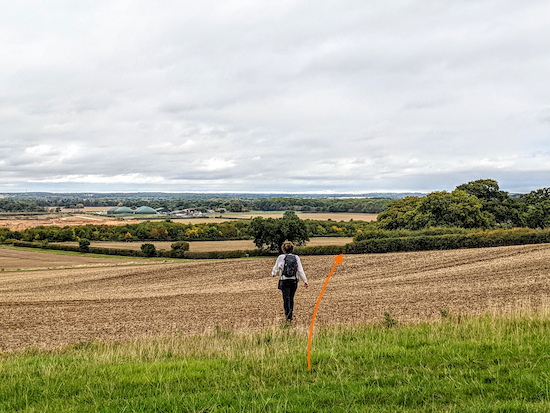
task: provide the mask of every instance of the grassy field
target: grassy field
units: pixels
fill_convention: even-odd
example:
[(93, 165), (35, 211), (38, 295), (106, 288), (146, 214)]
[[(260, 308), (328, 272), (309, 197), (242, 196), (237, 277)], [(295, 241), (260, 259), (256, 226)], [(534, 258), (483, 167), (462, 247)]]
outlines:
[(45, 352), (34, 350), (0, 355), (0, 411), (43, 412), (268, 412), (496, 412), (550, 412), (550, 359), (548, 355), (550, 318), (547, 311), (536, 313), (459, 317), (452, 314), (438, 322), (390, 326), (379, 323), (353, 327), (337, 326), (316, 331), (312, 347), (312, 371), (307, 370), (307, 330), (275, 326), (260, 333), (237, 333), (220, 329), (212, 334), (184, 338), (175, 333), (169, 338), (138, 340), (124, 344), (113, 343), (83, 342), (68, 348)]

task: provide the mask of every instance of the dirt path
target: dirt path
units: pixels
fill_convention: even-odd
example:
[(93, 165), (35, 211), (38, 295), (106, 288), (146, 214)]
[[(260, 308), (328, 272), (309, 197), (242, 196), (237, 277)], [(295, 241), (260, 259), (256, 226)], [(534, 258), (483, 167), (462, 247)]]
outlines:
[[(274, 261), (271, 257), (265, 259), (232, 260), (134, 267), (93, 268), (12, 273), (0, 273), (0, 350), (10, 350), (32, 345), (49, 349), (90, 339), (111, 340), (127, 340), (144, 336), (170, 335), (176, 331), (188, 335), (212, 331), (215, 327), (258, 330), (281, 322), (283, 318), (281, 293), (276, 289), (277, 280), (269, 276)], [(401, 321), (438, 320), (442, 309), (454, 314), (464, 313), (477, 314), (488, 311), (514, 311), (520, 308), (536, 309), (548, 304), (550, 293), (550, 244), (484, 249), (344, 256), (343, 264), (337, 267), (325, 292), (316, 320), (316, 326), (338, 323), (362, 323), (382, 320), (385, 311)], [(324, 282), (334, 263), (333, 256), (302, 257), (304, 268), (310, 280), (310, 289), (299, 287), (296, 297), (296, 325), (307, 329), (318, 297)]]

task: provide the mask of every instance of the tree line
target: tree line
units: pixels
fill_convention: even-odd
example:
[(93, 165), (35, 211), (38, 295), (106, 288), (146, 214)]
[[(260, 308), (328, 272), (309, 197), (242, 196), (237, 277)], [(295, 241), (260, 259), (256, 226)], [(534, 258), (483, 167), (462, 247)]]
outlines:
[(0, 199), (0, 212), (45, 212), (45, 207), (38, 205), (36, 201), (18, 200), (4, 199)]
[[(248, 198), (164, 198), (109, 197), (100, 198), (59, 197), (61, 198), (41, 198), (30, 200), (17, 198), (3, 201), (6, 207), (5, 211), (44, 211), (48, 209), (61, 207), (70, 208), (96, 207), (105, 208), (113, 206), (124, 206), (129, 207), (148, 206), (155, 209), (160, 208), (165, 208), (169, 210), (177, 210), (193, 208), (203, 212), (224, 209), (231, 212), (262, 211), (282, 211), (291, 210), (309, 212), (338, 212), (361, 213), (378, 213), (384, 210), (392, 200), (388, 198), (352, 198), (348, 199), (332, 198), (301, 198), (281, 197), (252, 199)], [(0, 211), (3, 206), (0, 201)]]
[[(7, 228), (0, 228), (0, 241), (11, 239), (26, 241), (43, 241), (54, 242), (77, 241), (81, 239), (87, 239), (93, 241), (186, 241), (219, 240), (254, 239), (259, 223), (266, 223), (271, 226), (273, 222), (284, 223), (288, 221), (270, 218), (265, 219), (259, 217), (252, 220), (233, 220), (221, 223), (181, 223), (168, 220), (147, 222), (117, 226), (87, 224), (87, 225), (61, 227), (57, 226), (39, 226), (19, 231), (12, 231)], [(288, 220), (288, 214), (292, 214), (292, 220), (297, 222), (300, 228), (305, 228), (302, 233), (307, 237), (323, 236), (352, 237), (368, 227), (369, 223), (362, 221), (341, 222), (331, 221), (301, 220), (291, 211), (284, 216)]]
[(390, 230), (401, 229), (418, 230), (423, 228), (436, 227), (481, 228), (516, 228), (520, 227), (537, 228), (550, 228), (550, 188), (539, 189), (524, 195), (513, 197), (507, 192), (499, 189), (498, 181), (487, 179), (472, 181), (458, 186), (452, 192), (442, 191), (431, 192), (424, 197), (407, 197), (391, 202), (385, 211), (379, 214), (375, 225), (377, 228)]

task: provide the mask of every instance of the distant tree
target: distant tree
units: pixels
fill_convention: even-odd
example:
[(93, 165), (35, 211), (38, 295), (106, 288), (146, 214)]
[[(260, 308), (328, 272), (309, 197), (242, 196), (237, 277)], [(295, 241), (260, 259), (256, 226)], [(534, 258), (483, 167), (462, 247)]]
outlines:
[(541, 202), (546, 201), (550, 201), (550, 188), (544, 188), (532, 191), (528, 194), (522, 196), (522, 199), (526, 204), (531, 205), (535, 205)]
[(447, 226), (467, 228), (489, 228), (494, 226), (494, 216), (487, 212), (482, 210), (482, 202), (475, 196), (469, 196), (465, 191), (455, 190), (450, 193), (445, 191), (433, 192), (422, 198), (410, 197), (395, 201), (390, 204), (387, 210), (380, 214), (377, 221), (377, 227), (384, 229), (408, 229), (415, 230), (430, 227)]
[(526, 214), (526, 219), (527, 225), (531, 228), (546, 228), (550, 227), (550, 200), (544, 200), (546, 201), (539, 202), (531, 206)]
[(229, 210), (232, 212), (243, 212), (243, 205), (240, 201), (236, 199), (231, 202), (229, 206)]
[(477, 197), (480, 201), (484, 201), (488, 202), (493, 201), (497, 201), (501, 202), (508, 198), (508, 192), (502, 191), (500, 189), (497, 181), (490, 179), (481, 180), (471, 181), (466, 184), (459, 185), (456, 189), (464, 191), (469, 195), (473, 195)]
[(190, 245), (188, 242), (182, 241), (178, 241), (176, 242), (171, 244), (171, 247), (172, 251), (189, 251)]
[(90, 241), (87, 239), (85, 238), (83, 238), (79, 240), (79, 249), (80, 251), (85, 253), (89, 252)]
[(156, 255), (156, 248), (154, 244), (146, 243), (141, 245), (141, 250), (146, 257), (155, 257)]
[(298, 218), (295, 213), (287, 214), (282, 218), (276, 219), (271, 218), (265, 219), (261, 217), (254, 218), (251, 223), (251, 231), (254, 237), (254, 243), (259, 248), (264, 248), (264, 244), (269, 251), (280, 251), (280, 247), (285, 240), (289, 240), (296, 245), (302, 245), (309, 240), (307, 228), (305, 222)]
[(409, 196), (402, 199), (396, 200), (390, 203), (387, 209), (379, 214), (377, 218), (377, 224), (380, 228), (387, 229), (397, 229), (406, 228), (415, 210), (420, 202), (420, 198), (415, 196)]
[(166, 229), (162, 228), (155, 228), (150, 231), (150, 237), (156, 239), (167, 239), (169, 236), (168, 232)]
[(527, 210), (526, 205), (518, 199), (511, 198), (508, 192), (500, 190), (497, 180), (488, 179), (482, 180), (472, 181), (466, 184), (459, 185), (456, 189), (465, 191), (468, 195), (477, 197), (482, 202), (483, 210), (493, 215), (497, 224), (508, 227), (517, 227), (526, 226), (525, 215)]
[(465, 191), (459, 190), (455, 190), (450, 193), (444, 191), (438, 192), (434, 192), (421, 199), (408, 226), (409, 229), (419, 229), (427, 227), (448, 226), (467, 228), (489, 228), (494, 226), (494, 217), (489, 213), (482, 210), (482, 204), (476, 196), (469, 196)]
[(188, 242), (182, 241), (178, 241), (176, 242), (171, 244), (171, 256), (175, 258), (184, 258), (185, 256), (185, 251), (189, 251), (190, 244)]

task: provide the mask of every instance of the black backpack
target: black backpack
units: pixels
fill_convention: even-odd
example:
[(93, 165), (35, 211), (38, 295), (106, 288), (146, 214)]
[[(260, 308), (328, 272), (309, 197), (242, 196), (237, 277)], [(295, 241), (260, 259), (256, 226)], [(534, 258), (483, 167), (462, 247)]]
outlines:
[(293, 254), (286, 254), (285, 257), (283, 270), (282, 275), (287, 278), (291, 278), (296, 277), (296, 274), (298, 270), (298, 262), (296, 256)]

